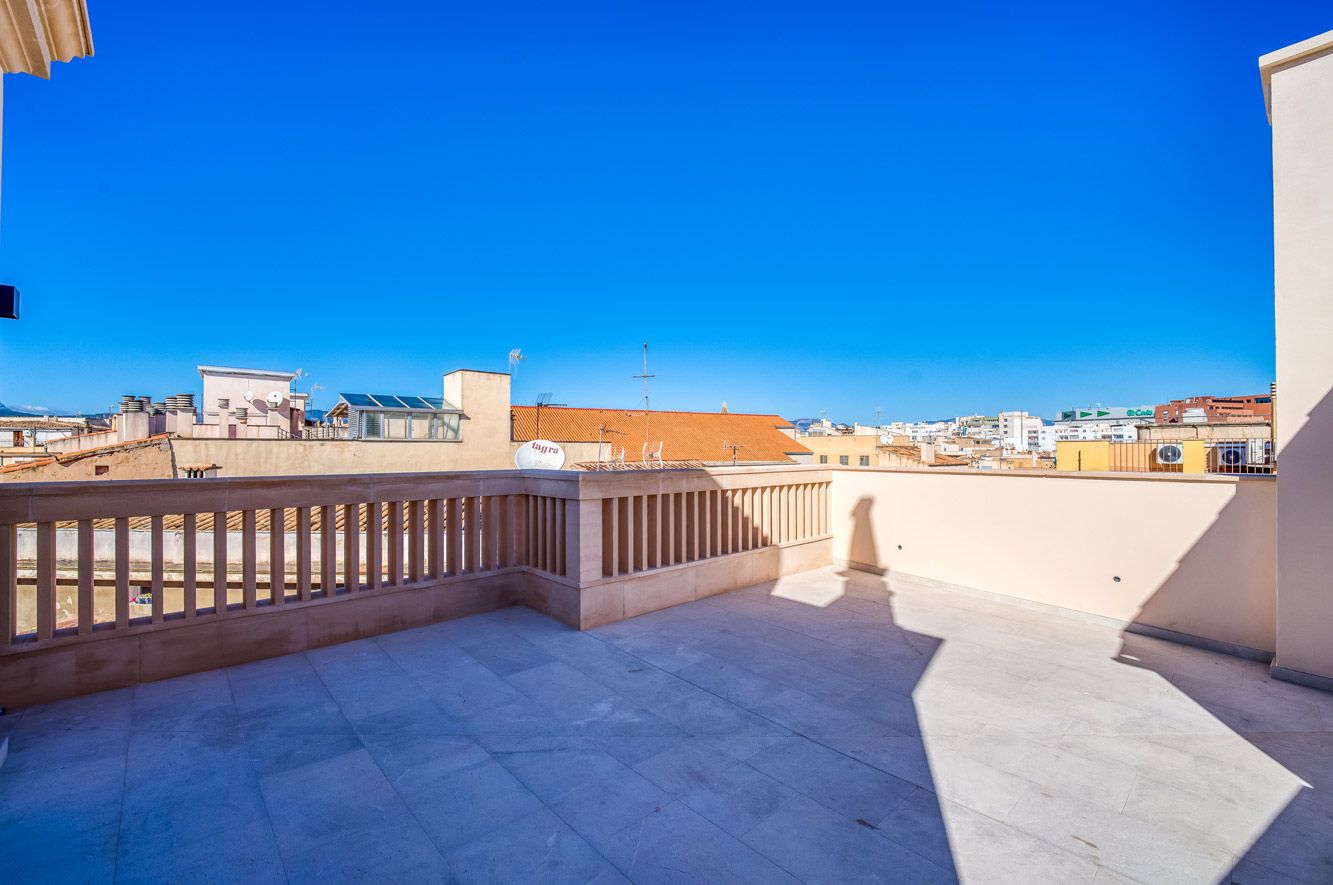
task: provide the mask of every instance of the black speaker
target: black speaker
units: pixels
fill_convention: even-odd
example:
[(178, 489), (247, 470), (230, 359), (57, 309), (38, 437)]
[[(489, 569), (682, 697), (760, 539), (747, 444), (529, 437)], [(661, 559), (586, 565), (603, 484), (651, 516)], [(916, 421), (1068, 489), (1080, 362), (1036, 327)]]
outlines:
[(0, 318), (19, 319), (19, 291), (16, 287), (8, 285), (0, 285)]

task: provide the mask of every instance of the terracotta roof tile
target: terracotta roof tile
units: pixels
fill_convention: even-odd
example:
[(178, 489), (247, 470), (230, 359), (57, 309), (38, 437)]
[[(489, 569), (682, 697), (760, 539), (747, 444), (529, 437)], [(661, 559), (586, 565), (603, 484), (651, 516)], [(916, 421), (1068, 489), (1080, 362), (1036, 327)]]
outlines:
[(615, 432), (603, 435), (603, 440), (617, 449), (625, 449), (625, 461), (641, 461), (645, 439), (653, 444), (662, 443), (661, 457), (665, 461), (697, 461), (707, 463), (728, 463), (732, 461), (732, 450), (724, 447), (724, 443), (737, 443), (736, 462), (790, 462), (792, 453), (808, 453), (808, 448), (779, 430), (791, 426), (789, 422), (775, 414), (713, 413), (560, 407), (554, 406), (540, 408), (540, 436), (536, 406), (513, 406), (513, 439), (519, 443), (541, 438), (557, 442), (597, 443), (599, 426)]

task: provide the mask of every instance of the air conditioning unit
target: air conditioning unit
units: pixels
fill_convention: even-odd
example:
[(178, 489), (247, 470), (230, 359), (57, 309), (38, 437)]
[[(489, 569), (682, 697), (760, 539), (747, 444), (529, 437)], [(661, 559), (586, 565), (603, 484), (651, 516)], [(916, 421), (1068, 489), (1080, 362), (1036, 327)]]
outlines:
[(1156, 462), (1160, 465), (1182, 465), (1184, 452), (1183, 446), (1177, 443), (1164, 443), (1158, 445), (1156, 449)]
[(1214, 472), (1242, 472), (1250, 461), (1249, 445), (1246, 440), (1216, 443), (1209, 450), (1209, 469)]

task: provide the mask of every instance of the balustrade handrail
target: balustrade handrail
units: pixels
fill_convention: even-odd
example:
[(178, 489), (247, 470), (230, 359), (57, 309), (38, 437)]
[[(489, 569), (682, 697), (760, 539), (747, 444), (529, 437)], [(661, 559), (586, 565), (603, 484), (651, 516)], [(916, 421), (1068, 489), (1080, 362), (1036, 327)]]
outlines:
[[(823, 537), (828, 533), (829, 468), (792, 466), (601, 472), (518, 470), (9, 484), (0, 485), (0, 655), (12, 653), (129, 630), (221, 618), (240, 611), (357, 597), (366, 591), (434, 586), (443, 582), (516, 570), (529, 572), (560, 586), (579, 588), (636, 576), (642, 572)], [(69, 607), (56, 597), (56, 585), (77, 575), (76, 603)], [(167, 563), (184, 575), (179, 588), (166, 582)], [(20, 606), (19, 560), (25, 561), (24, 599)]]

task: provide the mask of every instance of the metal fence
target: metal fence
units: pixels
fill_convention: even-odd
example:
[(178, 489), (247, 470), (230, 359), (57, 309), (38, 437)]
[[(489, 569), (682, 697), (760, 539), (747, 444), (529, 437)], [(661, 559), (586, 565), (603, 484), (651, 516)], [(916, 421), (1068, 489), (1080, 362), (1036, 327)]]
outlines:
[[(1165, 472), (1172, 473), (1199, 472), (1199, 464), (1188, 456), (1186, 444), (1197, 445), (1197, 440), (1184, 441), (1160, 441), (1112, 442), (1109, 448), (1109, 469), (1118, 472)], [(1220, 474), (1271, 474), (1277, 471), (1270, 438), (1238, 439), (1203, 441), (1202, 472)]]

